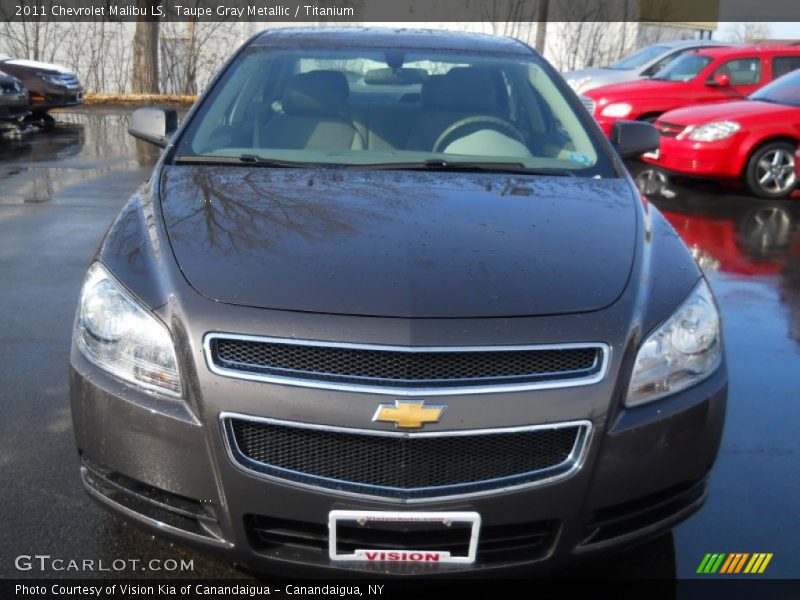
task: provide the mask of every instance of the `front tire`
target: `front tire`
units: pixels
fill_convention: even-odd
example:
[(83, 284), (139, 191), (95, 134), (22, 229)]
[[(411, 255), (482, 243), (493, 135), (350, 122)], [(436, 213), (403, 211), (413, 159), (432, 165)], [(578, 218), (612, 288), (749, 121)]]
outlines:
[(796, 146), (788, 142), (772, 142), (757, 149), (750, 158), (747, 165), (745, 180), (746, 185), (753, 194), (763, 199), (779, 199), (789, 197), (796, 185), (795, 164), (794, 155)]

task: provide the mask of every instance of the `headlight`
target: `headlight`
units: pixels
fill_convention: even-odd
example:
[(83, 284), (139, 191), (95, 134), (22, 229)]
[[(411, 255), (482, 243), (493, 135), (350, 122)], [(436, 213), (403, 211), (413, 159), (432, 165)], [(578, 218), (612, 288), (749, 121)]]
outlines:
[(571, 79), (568, 79), (567, 82), (570, 87), (577, 92), (580, 92), (583, 88), (585, 86), (592, 81), (592, 77), (585, 77)]
[(617, 118), (623, 118), (628, 116), (632, 110), (632, 106), (627, 103), (612, 103), (603, 108), (601, 113), (603, 116)]
[(720, 322), (715, 302), (704, 279), (677, 310), (644, 341), (637, 355), (626, 403), (628, 407), (640, 405), (680, 391), (700, 381), (712, 373), (721, 362)]
[(174, 347), (170, 334), (164, 325), (119, 285), (99, 263), (94, 263), (90, 268), (85, 278), (79, 304), (75, 335), (78, 348), (90, 362), (124, 380), (147, 389), (178, 397), (182, 392)]
[(732, 121), (721, 121), (706, 124), (692, 130), (687, 137), (691, 140), (707, 142), (723, 140), (729, 137), (738, 131), (741, 127), (739, 123)]

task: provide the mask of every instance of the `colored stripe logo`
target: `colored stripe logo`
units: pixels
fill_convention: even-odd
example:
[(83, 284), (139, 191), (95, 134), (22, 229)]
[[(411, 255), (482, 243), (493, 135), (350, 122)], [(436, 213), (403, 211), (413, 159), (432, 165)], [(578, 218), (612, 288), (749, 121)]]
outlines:
[(762, 574), (773, 557), (773, 553), (706, 553), (696, 571), (699, 574)]

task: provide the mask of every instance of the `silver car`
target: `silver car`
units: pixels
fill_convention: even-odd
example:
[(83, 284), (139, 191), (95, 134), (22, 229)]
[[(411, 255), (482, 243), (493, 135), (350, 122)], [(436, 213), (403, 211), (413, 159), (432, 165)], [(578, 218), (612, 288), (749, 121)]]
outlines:
[(606, 67), (590, 68), (567, 72), (563, 75), (569, 85), (578, 93), (583, 93), (597, 87), (636, 80), (652, 76), (674, 59), (687, 52), (701, 48), (718, 47), (736, 45), (735, 43), (715, 40), (679, 40), (664, 42), (648, 46), (637, 51), (616, 63)]

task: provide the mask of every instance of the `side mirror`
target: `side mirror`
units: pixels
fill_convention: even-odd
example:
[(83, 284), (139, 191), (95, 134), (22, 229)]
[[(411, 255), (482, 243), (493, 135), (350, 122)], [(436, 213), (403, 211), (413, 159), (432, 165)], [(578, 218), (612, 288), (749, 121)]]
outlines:
[(133, 112), (130, 119), (128, 129), (129, 134), (136, 138), (149, 142), (163, 148), (169, 143), (170, 138), (177, 128), (178, 122), (177, 112), (173, 109), (141, 108)]
[(617, 121), (612, 126), (610, 139), (612, 144), (622, 158), (629, 158), (657, 150), (660, 145), (660, 137), (658, 131), (652, 124), (639, 121)]
[(707, 81), (707, 85), (713, 87), (728, 87), (730, 84), (730, 78), (728, 75), (721, 73), (716, 73), (711, 80)]

